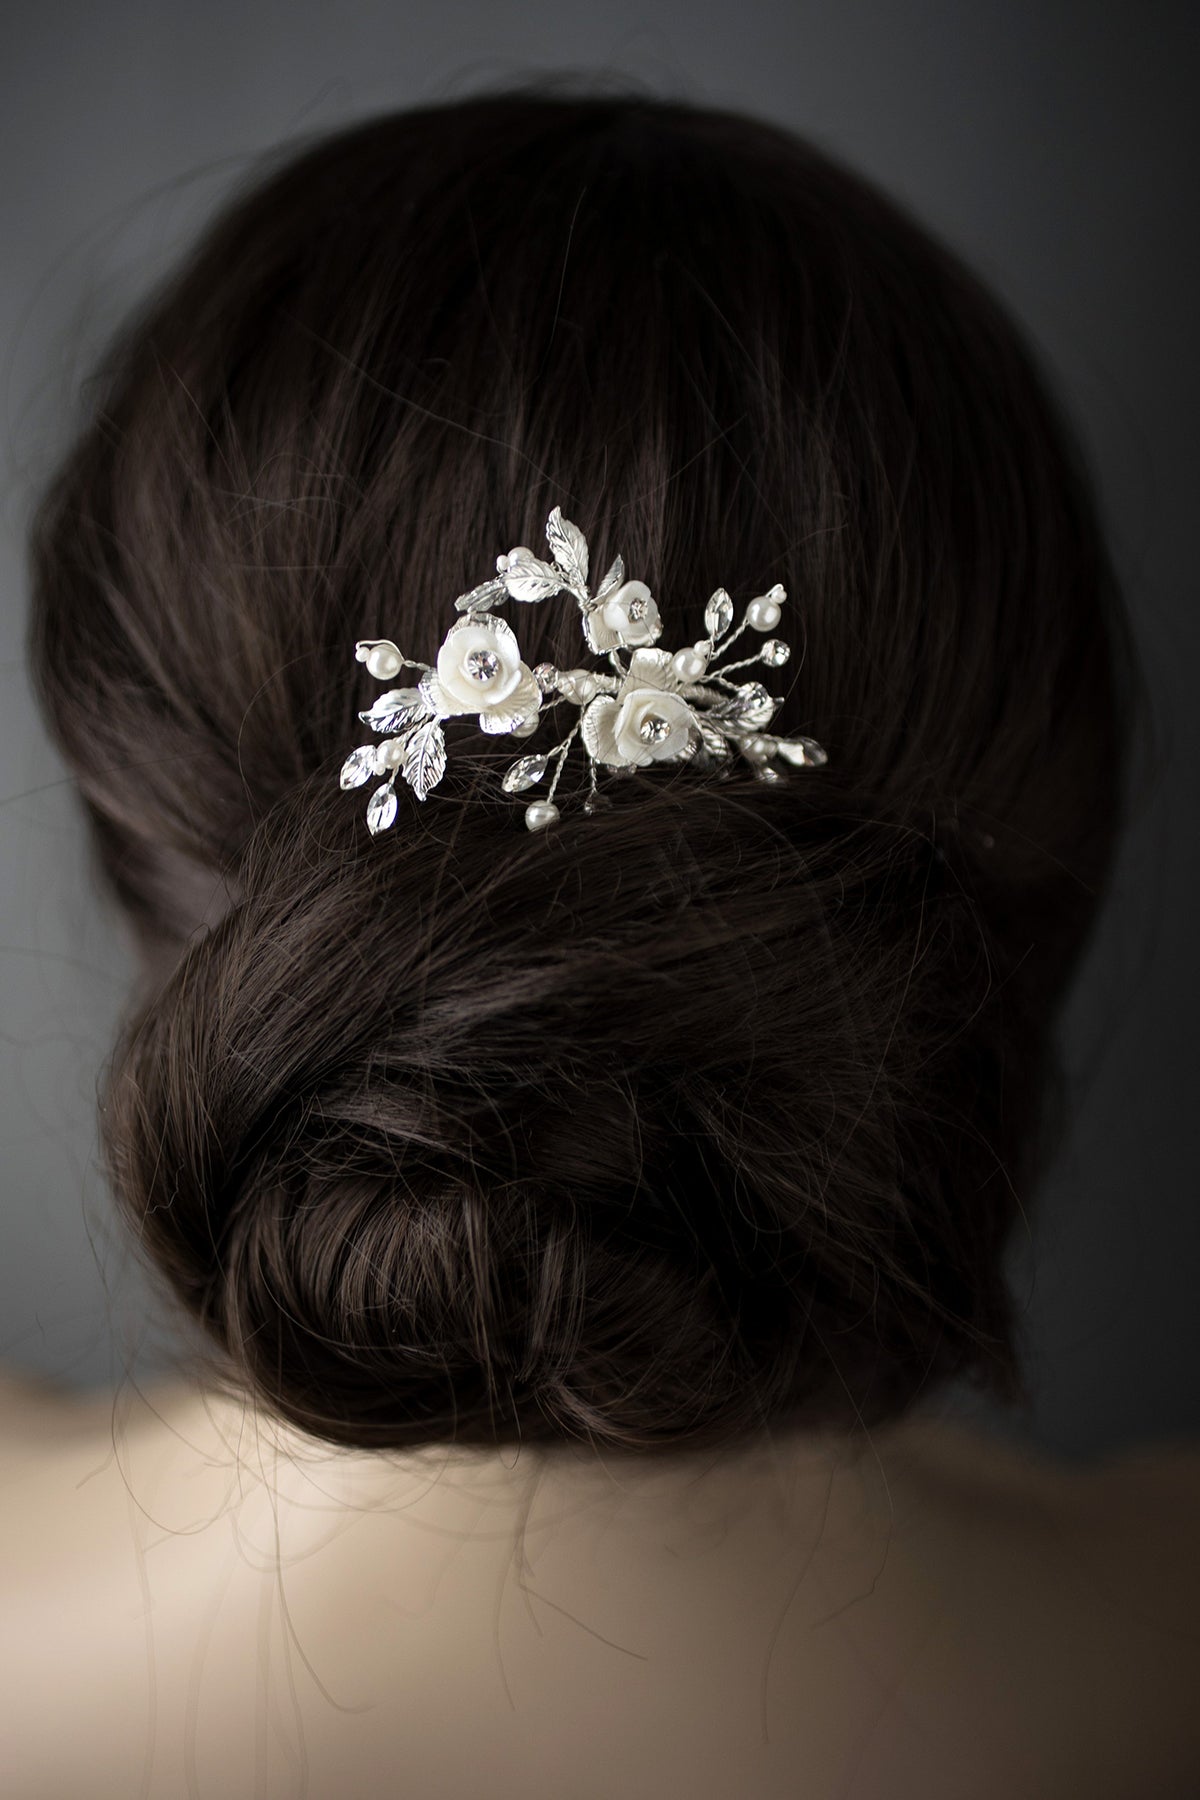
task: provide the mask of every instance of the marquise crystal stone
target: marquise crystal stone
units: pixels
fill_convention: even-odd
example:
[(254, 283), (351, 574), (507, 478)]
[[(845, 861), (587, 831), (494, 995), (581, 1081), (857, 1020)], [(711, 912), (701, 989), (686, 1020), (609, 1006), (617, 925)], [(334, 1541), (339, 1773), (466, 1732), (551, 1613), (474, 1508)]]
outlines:
[(386, 829), (393, 823), (397, 812), (397, 797), (390, 781), (379, 788), (372, 796), (367, 808), (367, 821), (370, 831), (374, 834)]
[(741, 722), (757, 725), (769, 723), (775, 709), (775, 702), (762, 683), (751, 682), (739, 685), (733, 710)]
[(548, 756), (544, 754), (535, 754), (520, 759), (509, 767), (501, 782), (503, 790), (510, 793), (522, 791), (534, 785), (544, 775), (548, 762)]
[(726, 590), (718, 588), (710, 598), (705, 610), (704, 621), (706, 632), (713, 638), (723, 635), (729, 628), (732, 623), (734, 610), (732, 601)]
[(789, 762), (799, 766), (820, 766), (826, 764), (828, 760), (827, 753), (817, 741), (807, 737), (801, 737), (793, 739), (776, 739), (776, 753), (782, 756)]
[(349, 789), (363, 785), (372, 775), (378, 772), (376, 760), (377, 748), (375, 744), (358, 747), (347, 757), (340, 771), (340, 785), (342, 789)]

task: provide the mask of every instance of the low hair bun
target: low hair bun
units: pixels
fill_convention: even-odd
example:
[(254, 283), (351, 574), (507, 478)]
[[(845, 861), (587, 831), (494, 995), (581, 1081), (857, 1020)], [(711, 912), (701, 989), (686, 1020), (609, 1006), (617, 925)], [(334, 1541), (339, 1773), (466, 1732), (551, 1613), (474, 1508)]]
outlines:
[(375, 841), (314, 783), (273, 814), (241, 859), (241, 900), (187, 954), (125, 1034), (107, 1084), (103, 1135), (113, 1184), (144, 1248), (183, 1302), (279, 1413), (327, 1440), (367, 1446), (581, 1437), (626, 1448), (732, 1435), (770, 1418), (883, 1414), (937, 1371), (977, 1369), (1002, 1385), (1011, 1375), (1010, 1319), (994, 1256), (1007, 1221), (994, 1189), (996, 1142), (980, 1113), (998, 1070), (980, 925), (920, 833), (805, 785), (676, 781), (620, 793), (612, 809), (533, 838), (464, 799), (462, 817)]

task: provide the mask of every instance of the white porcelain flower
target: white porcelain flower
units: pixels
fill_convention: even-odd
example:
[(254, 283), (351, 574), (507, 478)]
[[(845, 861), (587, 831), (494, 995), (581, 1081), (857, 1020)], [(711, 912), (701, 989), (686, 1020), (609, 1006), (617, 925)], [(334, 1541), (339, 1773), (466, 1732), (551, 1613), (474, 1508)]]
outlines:
[[(525, 805), (525, 821), (530, 831), (540, 831), (561, 817), (553, 795), (569, 749), (578, 736), (592, 763), (585, 813), (606, 804), (596, 789), (596, 764), (622, 770), (700, 755), (703, 771), (738, 749), (762, 781), (778, 781), (781, 773), (769, 765), (775, 754), (798, 766), (821, 766), (828, 758), (816, 740), (773, 738), (759, 729), (769, 724), (779, 700), (756, 680), (733, 684), (726, 675), (759, 659), (772, 669), (788, 661), (789, 646), (769, 638), (758, 655), (713, 668), (742, 630), (774, 631), (787, 593), (780, 583), (752, 600), (731, 639), (735, 605), (725, 588), (716, 588), (704, 608), (704, 639), (671, 653), (656, 646), (663, 627), (658, 607), (646, 582), (626, 579), (624, 558), (616, 554), (594, 589), (589, 582), (590, 550), (584, 533), (554, 506), (545, 526), (549, 563), (521, 544), (495, 558), (495, 573), (454, 599), (458, 619), (446, 633), (433, 667), (406, 657), (391, 640), (360, 640), (354, 654), (385, 684), (407, 667), (423, 670), (418, 686), (390, 688), (358, 716), (386, 741), (355, 748), (340, 770), (341, 787), (359, 787), (382, 776), (367, 805), (369, 831), (384, 831), (397, 820), (395, 781), (404, 780), (422, 802), (445, 774), (445, 718), (474, 713), (483, 732), (527, 737), (538, 727), (541, 705), (578, 707), (580, 717), (557, 746), (516, 760), (501, 779), (504, 792), (525, 792), (556, 766), (545, 797)], [(547, 661), (533, 670), (522, 660), (514, 631), (491, 610), (505, 601), (539, 605), (562, 592), (577, 601), (585, 640), (592, 653), (608, 657), (609, 668), (561, 668)]]
[(584, 620), (585, 636), (593, 652), (601, 653), (619, 646), (646, 646), (654, 643), (661, 633), (662, 623), (657, 605), (648, 586), (640, 580), (629, 580), (618, 587), (601, 604), (586, 612)]
[(543, 695), (531, 669), (521, 659), (517, 638), (505, 621), (490, 614), (471, 614), (457, 621), (447, 633), (437, 657), (436, 668), (425, 677), (421, 686), (440, 717), (477, 712), (481, 729), (491, 734), (513, 731), (537, 715)]
[(598, 696), (588, 703), (581, 717), (581, 735), (590, 756), (611, 766), (639, 766), (688, 755), (697, 727), (696, 715), (677, 690), (679, 683), (672, 671), (672, 657), (666, 650), (635, 649), (629, 670), (617, 694)]

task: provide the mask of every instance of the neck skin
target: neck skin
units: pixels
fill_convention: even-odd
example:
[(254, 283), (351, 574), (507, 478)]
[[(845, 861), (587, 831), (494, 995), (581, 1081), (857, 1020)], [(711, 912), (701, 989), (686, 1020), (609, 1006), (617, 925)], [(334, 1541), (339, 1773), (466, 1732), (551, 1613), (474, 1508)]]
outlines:
[[(525, 1447), (517, 1451), (471, 1450), (439, 1445), (405, 1452), (353, 1451), (326, 1445), (259, 1411), (253, 1399), (214, 1394), (183, 1381), (154, 1397), (148, 1428), (129, 1431), (131, 1445), (146, 1444), (166, 1482), (163, 1450), (173, 1438), (172, 1463), (203, 1466), (212, 1476), (212, 1493), (195, 1492), (201, 1512), (221, 1494), (227, 1507), (236, 1484), (239, 1529), (279, 1543), (288, 1559), (307, 1557), (335, 1537), (356, 1542), (362, 1555), (378, 1534), (380, 1555), (393, 1543), (398, 1519), (416, 1531), (491, 1542), (511, 1556), (516, 1546), (577, 1568), (590, 1566), (606, 1544), (621, 1543), (621, 1581), (675, 1576), (677, 1558), (682, 1581), (695, 1580), (697, 1559), (777, 1567), (778, 1546), (811, 1540), (858, 1566), (872, 1564), (896, 1523), (896, 1499), (907, 1472), (926, 1465), (947, 1430), (934, 1419), (911, 1418), (870, 1434), (777, 1430), (750, 1444), (640, 1457), (635, 1453), (605, 1454), (583, 1446)], [(153, 1510), (153, 1492), (138, 1495)]]

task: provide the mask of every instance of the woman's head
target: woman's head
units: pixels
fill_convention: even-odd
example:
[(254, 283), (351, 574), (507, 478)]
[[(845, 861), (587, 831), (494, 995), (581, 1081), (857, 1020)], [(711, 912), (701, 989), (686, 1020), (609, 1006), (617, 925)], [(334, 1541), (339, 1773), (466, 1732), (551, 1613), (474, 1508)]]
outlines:
[[(1002, 1249), (1045, 1159), (1054, 1011), (1086, 937), (1112, 849), (1124, 707), (1114, 675), (1122, 628), (1101, 533), (1071, 446), (1011, 323), (959, 264), (873, 189), (787, 134), (735, 116), (633, 98), (563, 99), (516, 93), (374, 119), (292, 153), (231, 203), (111, 348), (89, 417), (33, 525), (32, 667), (47, 717), (84, 796), (101, 866), (158, 973), (131, 1013), (106, 1077), (101, 1134), (114, 1192), (140, 1244), (214, 1345), (215, 1369), (319, 1437), (363, 1447), (579, 1439), (614, 1449), (736, 1440), (771, 1422), (883, 1420), (952, 1374), (1013, 1395), (1021, 1383)], [(458, 724), (444, 781), (376, 839), (335, 777), (371, 698), (353, 642), (383, 636), (432, 661), (456, 595), (480, 580), (497, 548), (534, 543), (553, 504), (652, 586), (674, 643), (718, 583), (740, 600), (781, 580), (805, 648), (769, 685), (787, 696), (772, 729), (818, 737), (830, 762), (769, 785), (661, 765), (610, 783), (611, 808), (530, 835), (496, 781), (514, 746)], [(578, 614), (562, 605), (520, 611), (526, 660), (578, 662)]]

